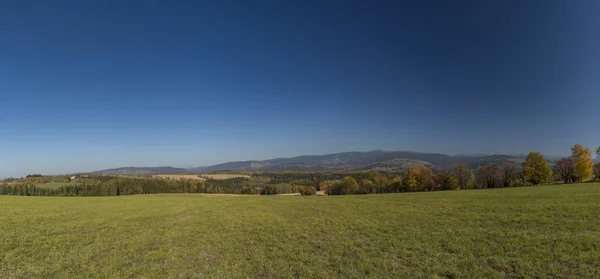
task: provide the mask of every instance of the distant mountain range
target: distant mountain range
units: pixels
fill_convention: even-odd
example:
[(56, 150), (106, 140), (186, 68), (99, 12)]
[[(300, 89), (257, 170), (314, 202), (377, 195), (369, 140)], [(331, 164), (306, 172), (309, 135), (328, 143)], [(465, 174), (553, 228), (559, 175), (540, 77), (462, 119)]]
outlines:
[(375, 150), (367, 152), (349, 152), (321, 155), (306, 155), (289, 158), (278, 158), (266, 160), (243, 161), (229, 162), (212, 166), (199, 167), (187, 169), (170, 167), (130, 167), (102, 170), (93, 173), (119, 175), (141, 175), (209, 172), (222, 171), (242, 171), (246, 172), (263, 171), (365, 171), (369, 170), (392, 171), (405, 171), (412, 166), (424, 165), (436, 170), (448, 169), (458, 162), (466, 163), (473, 169), (477, 169), (479, 166), (494, 163), (498, 164), (509, 163), (521, 164), (526, 156), (512, 155), (462, 155), (454, 156), (436, 153), (425, 153), (406, 151), (391, 151)]

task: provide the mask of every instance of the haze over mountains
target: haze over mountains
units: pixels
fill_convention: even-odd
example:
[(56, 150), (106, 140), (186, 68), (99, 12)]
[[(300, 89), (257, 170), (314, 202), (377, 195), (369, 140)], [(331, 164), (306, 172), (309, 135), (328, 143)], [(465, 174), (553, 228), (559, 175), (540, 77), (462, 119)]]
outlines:
[(436, 153), (426, 153), (406, 151), (391, 151), (375, 150), (366, 152), (348, 152), (320, 155), (306, 155), (288, 158), (277, 158), (266, 160), (257, 160), (229, 162), (211, 166), (198, 167), (186, 169), (166, 166), (162, 167), (129, 167), (110, 169), (94, 172), (104, 174), (133, 174), (138, 175), (161, 174), (189, 173), (223, 171), (242, 171), (246, 172), (261, 171), (365, 171), (369, 170), (392, 171), (405, 171), (412, 166), (419, 165), (425, 165), (436, 170), (447, 169), (459, 162), (467, 163), (471, 168), (475, 169), (482, 165), (493, 163), (499, 164), (511, 162), (521, 164), (526, 156), (514, 155), (459, 155), (455, 156)]

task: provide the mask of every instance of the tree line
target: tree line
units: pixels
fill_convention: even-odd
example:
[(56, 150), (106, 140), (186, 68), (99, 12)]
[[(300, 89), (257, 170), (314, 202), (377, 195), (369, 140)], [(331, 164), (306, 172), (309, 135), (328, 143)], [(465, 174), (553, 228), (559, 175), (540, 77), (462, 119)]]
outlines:
[(293, 193), (299, 193), (303, 195), (312, 195), (316, 194), (315, 188), (301, 185), (293, 185), (286, 183), (272, 183), (269, 179), (259, 178), (233, 178), (220, 180), (216, 179), (199, 180), (195, 179), (169, 179), (134, 177), (122, 177), (102, 175), (90, 175), (86, 177), (82, 177), (62, 186), (53, 188), (41, 186), (47, 182), (61, 180), (51, 177), (36, 176), (32, 181), (32, 176), (21, 180), (15, 179), (8, 179), (0, 184), (0, 195), (43, 196), (112, 196), (165, 193), (192, 193), (270, 195)]
[[(435, 173), (425, 166), (413, 166), (403, 176), (399, 175), (387, 180), (383, 177), (378, 177), (376, 182), (372, 179), (367, 178), (359, 180), (351, 176), (347, 176), (342, 179), (334, 180), (327, 180), (320, 183), (320, 189), (331, 195), (364, 194), (428, 191), (470, 189), (499, 188), (546, 184), (557, 181), (564, 183), (592, 181), (600, 180), (600, 162), (594, 164), (590, 150), (577, 143), (571, 150), (571, 156), (562, 158), (556, 162), (553, 169), (544, 156), (537, 152), (530, 152), (522, 164), (508, 162), (500, 165), (494, 163), (480, 166), (476, 172), (463, 163), (458, 163), (449, 170), (442, 171)], [(600, 158), (600, 147), (596, 150), (597, 158)]]
[(194, 180), (190, 179), (186, 180), (162, 179), (132, 178), (98, 175), (85, 178), (80, 178), (64, 186), (53, 188), (42, 187), (28, 181), (4, 183), (0, 184), (0, 195), (46, 196), (114, 196), (144, 194), (167, 193), (240, 193), (240, 188), (236, 186), (240, 181), (235, 181), (229, 184), (225, 185), (209, 181)]
[[(49, 196), (112, 196), (163, 193), (209, 193), (268, 195), (299, 193), (303, 195), (314, 195), (318, 190), (330, 195), (367, 194), (475, 189), (513, 187), (544, 184), (553, 182), (568, 183), (600, 180), (600, 162), (594, 164), (590, 150), (578, 144), (571, 149), (571, 156), (561, 158), (551, 166), (542, 154), (535, 152), (530, 152), (522, 164), (511, 162), (483, 165), (474, 170), (464, 163), (458, 163), (448, 170), (435, 171), (425, 166), (412, 166), (406, 173), (372, 171), (352, 173), (317, 172), (313, 173), (257, 173), (248, 178), (234, 178), (221, 180), (213, 179), (202, 180), (186, 179), (182, 180), (120, 177), (101, 175), (91, 175), (79, 178), (60, 187), (52, 188), (36, 186), (48, 182), (69, 182), (69, 177), (65, 176), (45, 177), (38, 174), (30, 175), (23, 179), (7, 179), (0, 183), (0, 195)], [(600, 146), (595, 152), (600, 159)]]

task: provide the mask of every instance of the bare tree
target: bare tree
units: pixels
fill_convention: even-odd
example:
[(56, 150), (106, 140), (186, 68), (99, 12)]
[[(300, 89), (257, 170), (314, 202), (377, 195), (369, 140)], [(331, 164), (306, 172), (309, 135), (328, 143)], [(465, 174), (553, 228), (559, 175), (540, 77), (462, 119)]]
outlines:
[(473, 171), (465, 164), (463, 163), (457, 163), (457, 164), (453, 166), (452, 171), (453, 176), (456, 178), (458, 185), (460, 189), (469, 189), (473, 187), (474, 179)]
[(574, 171), (574, 162), (572, 158), (570, 157), (564, 157), (555, 162), (555, 169), (556, 173), (560, 176), (561, 180), (566, 184), (574, 181), (575, 176)]
[(491, 164), (489, 165), (485, 165), (481, 167), (478, 171), (477, 184), (480, 188), (498, 188), (503, 186), (502, 181), (502, 176), (499, 167), (495, 164)]
[(501, 170), (503, 183), (503, 187), (510, 187), (512, 182), (516, 179), (518, 174), (518, 170), (517, 166), (513, 163), (506, 163), (501, 166)]

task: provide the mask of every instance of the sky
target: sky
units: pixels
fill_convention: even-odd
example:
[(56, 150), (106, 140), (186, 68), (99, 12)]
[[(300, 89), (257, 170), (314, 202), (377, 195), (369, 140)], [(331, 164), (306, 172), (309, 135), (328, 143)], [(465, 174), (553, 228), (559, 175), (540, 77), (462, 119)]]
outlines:
[(127, 166), (160, 166), (195, 167), (231, 161), (378, 149), (465, 154), (524, 154), (534, 150), (550, 155), (566, 155), (577, 142), (595, 150), (600, 143), (600, 27), (600, 1), (247, 1), (0, 1), (0, 177), (19, 176), (29, 173), (58, 174)]

